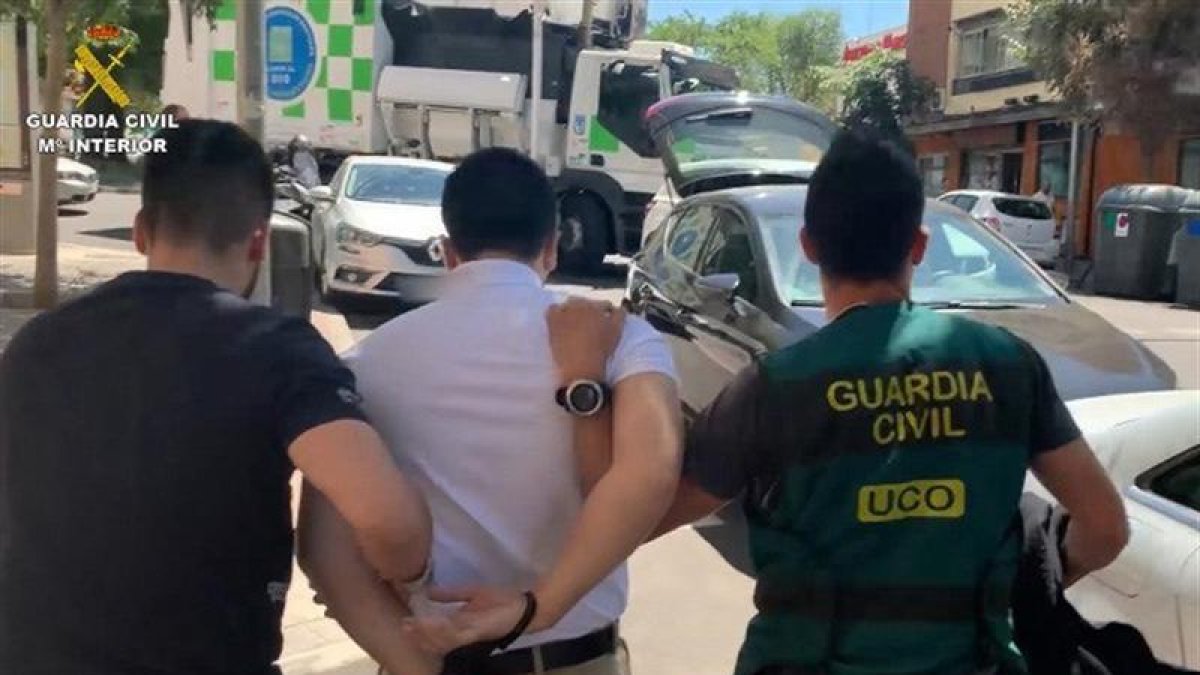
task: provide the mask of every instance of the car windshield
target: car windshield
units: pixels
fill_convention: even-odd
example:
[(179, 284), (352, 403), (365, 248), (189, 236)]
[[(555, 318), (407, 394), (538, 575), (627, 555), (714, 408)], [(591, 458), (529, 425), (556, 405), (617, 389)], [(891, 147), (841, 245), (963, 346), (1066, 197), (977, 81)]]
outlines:
[(684, 183), (724, 173), (749, 170), (786, 173), (811, 169), (822, 157), (829, 141), (828, 132), (812, 123), (770, 108), (731, 107), (681, 119), (671, 124), (663, 139)]
[(1054, 218), (1047, 204), (1042, 202), (1028, 199), (1008, 198), (993, 198), (993, 203), (996, 209), (1003, 215), (1025, 219), (1048, 220)]
[[(1020, 257), (983, 226), (968, 216), (942, 208), (926, 207), (925, 224), (931, 236), (924, 260), (914, 273), (912, 300), (919, 304), (1039, 304), (1057, 301), (1061, 296)], [(802, 255), (797, 244), (803, 205), (799, 209), (759, 214), (770, 271), (782, 299), (796, 305), (821, 305), (822, 299), (818, 269)]]
[(360, 201), (436, 206), (441, 203), (442, 193), (448, 172), (437, 168), (391, 164), (360, 164), (352, 168), (347, 179), (345, 195), (348, 199)]

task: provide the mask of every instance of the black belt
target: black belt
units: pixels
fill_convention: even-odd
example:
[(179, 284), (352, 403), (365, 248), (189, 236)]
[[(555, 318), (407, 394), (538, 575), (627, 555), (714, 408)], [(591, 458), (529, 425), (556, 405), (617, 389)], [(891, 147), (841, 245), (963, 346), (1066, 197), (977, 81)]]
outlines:
[(534, 650), (540, 651), (542, 669), (549, 670), (572, 667), (615, 652), (617, 647), (617, 632), (614, 624), (577, 638), (512, 650), (480, 659), (474, 659), (454, 651), (446, 656), (443, 675), (523, 675), (535, 672)]

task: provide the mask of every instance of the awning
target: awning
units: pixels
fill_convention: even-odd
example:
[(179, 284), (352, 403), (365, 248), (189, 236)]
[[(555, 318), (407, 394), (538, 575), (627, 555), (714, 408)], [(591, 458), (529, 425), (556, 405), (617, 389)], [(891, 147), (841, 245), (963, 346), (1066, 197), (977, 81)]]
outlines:
[(1055, 102), (1035, 105), (1004, 108), (978, 113), (970, 113), (950, 116), (945, 115), (938, 119), (908, 124), (905, 129), (908, 135), (915, 136), (964, 130), (982, 126), (1013, 124), (1022, 122), (1055, 118), (1061, 115), (1061, 107)]

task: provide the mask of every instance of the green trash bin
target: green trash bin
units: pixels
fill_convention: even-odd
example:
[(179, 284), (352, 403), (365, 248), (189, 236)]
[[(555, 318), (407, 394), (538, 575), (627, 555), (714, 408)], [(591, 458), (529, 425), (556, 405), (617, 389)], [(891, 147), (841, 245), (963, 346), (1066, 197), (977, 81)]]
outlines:
[(270, 283), (270, 305), (287, 314), (308, 319), (311, 312), (314, 274), (312, 261), (309, 223), (289, 214), (275, 212), (271, 216), (269, 265)]
[(1193, 307), (1200, 307), (1200, 190), (1192, 190), (1189, 198), (1181, 207), (1179, 212), (1181, 225), (1175, 237), (1176, 291), (1175, 302)]
[(1103, 193), (1098, 202), (1094, 243), (1094, 290), (1100, 294), (1147, 300), (1161, 298), (1167, 278), (1166, 263), (1172, 240), (1179, 227), (1179, 211), (1193, 191), (1169, 185), (1132, 184), (1115, 186)]

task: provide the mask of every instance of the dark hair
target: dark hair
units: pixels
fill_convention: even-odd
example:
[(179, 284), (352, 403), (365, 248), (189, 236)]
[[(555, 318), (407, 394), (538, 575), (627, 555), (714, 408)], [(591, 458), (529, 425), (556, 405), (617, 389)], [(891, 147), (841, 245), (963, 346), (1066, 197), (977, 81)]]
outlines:
[(246, 240), (270, 216), (274, 198), (271, 167), (261, 145), (235, 124), (211, 120), (188, 119), (180, 121), (178, 127), (160, 131), (155, 137), (165, 139), (165, 153), (146, 155), (143, 175), (142, 206), (152, 233), (179, 243), (203, 243), (214, 252), (222, 252), (232, 245)]
[(162, 113), (178, 118), (185, 118), (189, 117), (187, 109), (183, 106), (179, 104), (168, 104), (162, 109)]
[(917, 235), (923, 214), (924, 196), (921, 179), (912, 157), (891, 141), (869, 130), (845, 130), (838, 133), (812, 176), (805, 205), (804, 227), (817, 250), (822, 272), (832, 278), (871, 281), (895, 278), (900, 273)]
[(469, 155), (446, 180), (442, 198), (442, 216), (448, 235), (456, 250), (466, 259), (471, 259), (486, 251), (501, 251), (528, 260), (534, 257), (554, 233), (557, 221), (555, 192), (549, 180), (540, 167), (526, 156), (510, 149), (488, 148)]

